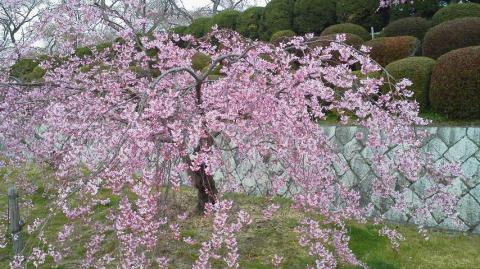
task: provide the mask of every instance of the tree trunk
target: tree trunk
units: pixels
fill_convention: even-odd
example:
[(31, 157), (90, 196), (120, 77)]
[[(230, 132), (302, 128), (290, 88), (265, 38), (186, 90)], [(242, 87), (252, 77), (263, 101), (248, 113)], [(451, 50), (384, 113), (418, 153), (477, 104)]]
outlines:
[(203, 166), (197, 171), (192, 171), (191, 174), (195, 188), (197, 189), (198, 195), (197, 208), (200, 212), (204, 212), (205, 208), (205, 204), (210, 203), (215, 203), (217, 199), (216, 195), (218, 192), (216, 188), (213, 176), (205, 174), (205, 165), (201, 165)]

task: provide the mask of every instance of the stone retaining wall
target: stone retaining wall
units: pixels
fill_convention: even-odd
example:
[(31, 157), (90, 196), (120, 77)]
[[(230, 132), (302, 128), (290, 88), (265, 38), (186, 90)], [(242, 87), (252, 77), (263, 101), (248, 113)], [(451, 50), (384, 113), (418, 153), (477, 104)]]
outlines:
[[(455, 178), (454, 187), (449, 190), (461, 199), (457, 207), (459, 226), (454, 224), (449, 220), (434, 212), (430, 212), (431, 216), (425, 225), (431, 227), (450, 229), (480, 233), (480, 127), (428, 127), (426, 128), (432, 135), (424, 144), (423, 149), (432, 155), (436, 162), (457, 162), (461, 164), (466, 178)], [(389, 219), (395, 221), (410, 222), (409, 216), (396, 214), (383, 202), (372, 200), (370, 184), (375, 177), (369, 164), (367, 156), (368, 152), (364, 147), (354, 136), (360, 130), (356, 126), (325, 126), (324, 129), (331, 143), (336, 146), (339, 157), (346, 165), (347, 169), (336, 169), (338, 177), (349, 185), (360, 190), (363, 202), (373, 202), (376, 211), (381, 213)], [(431, 183), (425, 179), (421, 179), (413, 183), (406, 180), (400, 184), (407, 189), (403, 192), (411, 199), (412, 203), (419, 202), (423, 192)]]

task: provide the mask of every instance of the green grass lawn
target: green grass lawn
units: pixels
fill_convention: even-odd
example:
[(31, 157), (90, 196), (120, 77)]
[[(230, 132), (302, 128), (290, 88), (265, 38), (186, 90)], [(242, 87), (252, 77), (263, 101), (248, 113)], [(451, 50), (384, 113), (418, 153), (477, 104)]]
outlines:
[[(355, 254), (371, 268), (375, 269), (420, 268), (444, 269), (462, 268), (469, 269), (480, 268), (480, 236), (468, 235), (443, 231), (429, 231), (430, 240), (426, 241), (418, 234), (414, 226), (392, 224), (406, 237), (406, 241), (402, 242), (399, 252), (393, 250), (387, 238), (377, 236), (379, 227), (371, 224), (363, 224), (351, 223), (349, 227), (351, 239), (350, 245)], [(293, 230), (297, 225), (302, 214), (290, 208), (291, 201), (283, 198), (275, 198), (274, 202), (280, 204), (281, 208), (274, 216), (272, 220), (263, 220), (261, 211), (271, 203), (262, 197), (247, 196), (239, 194), (228, 194), (224, 197), (235, 201), (235, 210), (242, 209), (251, 214), (253, 221), (251, 225), (241, 231), (237, 236), (241, 258), (240, 268), (272, 268), (271, 261), (273, 255), (277, 254), (285, 257), (282, 268), (306, 268), (307, 264), (313, 265), (313, 261), (308, 255), (306, 250), (299, 246), (297, 235)], [(211, 231), (211, 221), (195, 213), (194, 208), (196, 196), (192, 189), (184, 188), (172, 198), (177, 204), (179, 211), (188, 210), (191, 216), (181, 227), (182, 236), (190, 236), (198, 242), (192, 246), (183, 242), (168, 240), (163, 240), (157, 251), (160, 255), (170, 257), (172, 264), (171, 268), (189, 268), (197, 257), (201, 242), (207, 239)], [(71, 255), (64, 260), (58, 268), (78, 268), (81, 257), (85, 252), (84, 246), (92, 232), (88, 229), (79, 229), (74, 242)], [(45, 216), (47, 212), (48, 199), (42, 186), (32, 197), (33, 206), (28, 211), (27, 225), (36, 218)], [(58, 213), (51, 221), (45, 232), (46, 237), (54, 241), (56, 234), (67, 220)], [(0, 268), (8, 268), (11, 250), (9, 245), (6, 249), (0, 249)], [(99, 206), (94, 214), (94, 218), (104, 218), (108, 209), (118, 203), (118, 199), (113, 199), (109, 206)], [(48, 175), (35, 168), (25, 173), (37, 183)], [(25, 235), (27, 242), (27, 248), (37, 245), (38, 241), (31, 235)], [(112, 234), (111, 239), (104, 245), (104, 249), (114, 249), (117, 243)], [(1, 195), (0, 204), (1, 210), (5, 210), (7, 201), (5, 195)], [(215, 262), (213, 268), (225, 268), (225, 263)], [(0, 184), (0, 190), (1, 194), (6, 194), (6, 184)], [(47, 263), (43, 268), (52, 268), (51, 264)], [(344, 265), (339, 268), (355, 268)]]
[[(430, 125), (433, 126), (450, 126), (454, 127), (457, 126), (465, 127), (472, 126), (480, 126), (480, 119), (471, 119), (467, 120), (467, 119), (462, 120), (456, 119), (450, 119), (444, 115), (434, 112), (430, 111), (420, 112), (420, 117), (427, 119), (432, 121)], [(325, 120), (319, 121), (319, 124), (324, 125), (333, 125), (338, 124), (340, 120), (338, 116), (330, 113)]]

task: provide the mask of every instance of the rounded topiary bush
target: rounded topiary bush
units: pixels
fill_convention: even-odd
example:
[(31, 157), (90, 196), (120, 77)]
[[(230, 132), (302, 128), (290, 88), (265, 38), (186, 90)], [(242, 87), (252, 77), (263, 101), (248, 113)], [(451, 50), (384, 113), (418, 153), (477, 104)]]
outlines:
[(429, 21), (423, 18), (419, 17), (406, 17), (408, 18), (403, 18), (392, 22), (385, 27), (383, 31), (384, 35), (388, 37), (391, 36), (413, 36), (419, 39), (419, 40), (423, 40), (424, 36), (430, 27)]
[(294, 7), (294, 15), (293, 26), (295, 30), (298, 34), (313, 33), (319, 33), (327, 26), (336, 23), (336, 17), (335, 0), (296, 0)]
[(425, 18), (431, 18), (441, 7), (438, 0), (421, 0), (419, 1), (407, 1), (407, 3), (395, 5), (390, 7), (390, 22), (392, 22), (402, 18), (413, 16)]
[(379, 0), (336, 0), (336, 9), (337, 21), (341, 23), (353, 23), (358, 24), (368, 29), (373, 26), (376, 31), (379, 31), (388, 23), (389, 19), (388, 9), (382, 9), (378, 10), (379, 4)]
[(10, 71), (10, 76), (26, 82), (36, 81), (41, 79), (46, 71), (39, 66), (39, 61), (32, 59), (19, 59), (11, 66)]
[(263, 17), (262, 32), (262, 38), (269, 41), (272, 34), (286, 29), (293, 29), (293, 18), (294, 0), (271, 0), (265, 7)]
[(355, 35), (360, 37), (364, 40), (369, 40), (370, 36), (367, 30), (363, 27), (359, 25), (350, 23), (344, 23), (342, 24), (338, 24), (330, 26), (323, 30), (321, 34), (322, 36), (342, 33), (355, 34)]
[(433, 70), (431, 80), (431, 85), (429, 97), (432, 108), (436, 111), (444, 114), (451, 118), (462, 119), (480, 119), (480, 46), (473, 46), (454, 50), (438, 58)]
[(451, 20), (466, 17), (480, 17), (480, 4), (474, 3), (461, 3), (459, 4), (451, 4), (447, 6), (442, 8), (433, 15), (432, 19), (432, 23), (435, 25)]
[(87, 47), (78, 47), (80, 48), (76, 48), (74, 54), (78, 57), (82, 58), (93, 55), (93, 53), (91, 49)]
[(366, 46), (371, 47), (371, 57), (381, 65), (385, 66), (390, 63), (397, 60), (415, 55), (420, 46), (420, 41), (416, 38), (412, 36), (399, 36), (397, 37), (384, 37), (378, 38), (368, 41), (364, 43)]
[(387, 72), (391, 75), (397, 80), (404, 78), (410, 79), (414, 84), (409, 88), (415, 93), (413, 97), (419, 104), (422, 111), (426, 110), (429, 106), (429, 96), (430, 80), (432, 71), (435, 64), (435, 60), (427, 57), (408, 57), (388, 64), (385, 68)]
[(260, 33), (263, 13), (265, 8), (261, 7), (252, 7), (247, 9), (239, 15), (237, 22), (236, 30), (241, 34), (246, 37), (250, 38), (255, 39), (260, 37)]
[(182, 34), (186, 34), (188, 30), (188, 27), (186, 26), (179, 26), (172, 28), (170, 31), (174, 33), (182, 35)]
[(198, 18), (194, 20), (190, 26), (188, 28), (186, 32), (188, 34), (190, 34), (198, 38), (203, 36), (209, 32), (210, 32), (212, 26), (212, 22), (211, 18), (201, 17), (203, 18)]
[(236, 30), (237, 21), (240, 14), (240, 12), (235, 10), (229, 9), (228, 9), (218, 13), (212, 17), (211, 22), (212, 25), (216, 25), (220, 28), (223, 29), (227, 28), (229, 29)]
[[(321, 46), (323, 47), (328, 46), (331, 42), (336, 40), (337, 34), (331, 34), (329, 35), (323, 35), (319, 37), (318, 37), (311, 41), (309, 47), (314, 48), (312, 47), (317, 47)], [(358, 48), (363, 44), (364, 40), (359, 36), (354, 34), (346, 33), (345, 32), (346, 37), (345, 44)]]
[(289, 40), (289, 38), (293, 37), (297, 34), (291, 30), (282, 30), (274, 33), (271, 37), (270, 42), (276, 45), (280, 44), (281, 42), (285, 42)]
[(480, 18), (471, 17), (467, 18), (462, 18), (445, 22), (431, 28), (426, 34), (424, 38), (422, 47), (423, 55), (432, 58), (436, 58), (452, 50), (464, 47), (480, 45)]

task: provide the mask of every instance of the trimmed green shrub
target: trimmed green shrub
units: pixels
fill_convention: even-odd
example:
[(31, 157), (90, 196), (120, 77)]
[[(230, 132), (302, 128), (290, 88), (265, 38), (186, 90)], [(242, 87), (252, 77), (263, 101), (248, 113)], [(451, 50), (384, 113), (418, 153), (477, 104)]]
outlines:
[(451, 118), (462, 119), (480, 119), (480, 46), (475, 46), (458, 49), (451, 51), (439, 57), (432, 72), (430, 93), (429, 96), (431, 105), (434, 111), (442, 113)]
[(388, 9), (382, 9), (378, 10), (379, 4), (379, 0), (336, 0), (336, 9), (337, 21), (340, 23), (353, 23), (358, 24), (368, 29), (373, 26), (376, 31), (379, 31), (388, 23), (389, 19)]
[(229, 29), (236, 30), (237, 21), (240, 14), (240, 12), (235, 10), (229, 9), (220, 12), (213, 16), (211, 22), (212, 25), (218, 25), (219, 28), (223, 29), (227, 28)]
[(271, 0), (265, 7), (263, 16), (262, 35), (262, 39), (266, 40), (270, 40), (272, 34), (284, 30), (289, 29), (293, 29), (293, 20), (294, 0)]
[(209, 32), (210, 32), (212, 26), (212, 22), (211, 18), (203, 17), (202, 18), (198, 18), (194, 20), (190, 26), (188, 28), (186, 32), (188, 34), (190, 34), (198, 38), (203, 36)]
[(295, 36), (297, 34), (291, 30), (283, 30), (281, 31), (275, 32), (271, 37), (270, 42), (276, 45), (281, 44), (279, 43), (284, 42), (286, 41), (290, 38)]
[(84, 57), (93, 55), (93, 54), (90, 48), (86, 47), (80, 47), (75, 49), (75, 53), (74, 53), (77, 57), (84, 58)]
[(327, 26), (335, 23), (336, 17), (335, 1), (331, 0), (296, 0), (294, 7), (294, 14), (293, 25), (294, 29), (298, 34), (313, 33), (319, 33)]
[(197, 71), (203, 70), (206, 67), (211, 64), (212, 60), (212, 59), (210, 56), (200, 52), (198, 52), (194, 54), (191, 59), (192, 64), (192, 68)]
[(422, 111), (428, 108), (429, 104), (428, 95), (429, 97), (430, 80), (432, 71), (435, 64), (435, 60), (427, 57), (408, 57), (388, 64), (385, 68), (389, 74), (393, 76), (397, 81), (403, 78), (407, 78), (411, 80), (413, 84), (410, 88), (414, 93), (413, 97), (419, 104)]
[(256, 39), (260, 37), (260, 32), (262, 20), (262, 16), (264, 11), (264, 7), (251, 7), (246, 10), (239, 15), (237, 23), (237, 31), (244, 36), (249, 38)]
[(432, 20), (433, 26), (447, 21), (465, 17), (480, 17), (480, 4), (474, 3), (462, 3), (460, 4), (451, 4), (447, 6), (442, 8), (433, 15)]
[(33, 59), (19, 59), (11, 66), (10, 71), (10, 76), (14, 77), (22, 81), (27, 82), (36, 81), (41, 79), (45, 75), (45, 70), (40, 67), (38, 61)]
[(182, 35), (187, 33), (188, 31), (188, 27), (186, 26), (179, 26), (172, 28), (170, 31), (177, 34)]
[(430, 57), (434, 59), (452, 50), (464, 47), (480, 45), (480, 18), (470, 17), (466, 18), (462, 18), (445, 22), (431, 28), (426, 34), (424, 38), (422, 50), (424, 56)]
[(371, 47), (371, 57), (381, 65), (385, 66), (390, 63), (403, 58), (414, 56), (416, 52), (420, 46), (420, 41), (416, 38), (412, 36), (400, 36), (396, 37), (385, 37), (377, 38), (363, 43), (367, 46)]
[(399, 19), (412, 16), (426, 18), (431, 18), (441, 7), (441, 6), (438, 0), (422, 0), (418, 1), (407, 1), (407, 3), (395, 5), (390, 7), (390, 22), (393, 22)]
[(360, 37), (364, 40), (369, 40), (370, 38), (369, 32), (363, 27), (359, 25), (350, 23), (344, 23), (342, 24), (338, 24), (327, 27), (321, 34), (322, 36), (327, 35), (343, 33), (355, 34), (355, 35)]
[(113, 44), (114, 43), (109, 42), (105, 42), (103, 43), (97, 44), (96, 46), (96, 50), (99, 52), (101, 52), (108, 48), (111, 48)]
[(385, 27), (383, 31), (384, 35), (388, 37), (389, 36), (403, 36), (407, 35), (409, 36), (413, 36), (419, 39), (419, 40), (423, 40), (424, 36), (430, 27), (430, 23), (426, 19), (418, 17), (406, 17), (408, 18), (403, 18), (392, 22)]
[[(332, 40), (336, 40), (336, 38), (337, 34), (332, 34), (328, 35), (323, 35), (319, 37), (318, 37), (308, 46), (312, 48), (315, 47), (323, 46), (324, 47), (329, 45)], [(345, 44), (358, 48), (363, 44), (364, 40), (359, 36), (354, 34), (346, 33), (345, 32), (346, 37)]]
[(11, 66), (10, 71), (10, 76), (17, 78), (21, 78), (21, 76), (22, 76), (33, 71), (34, 68), (38, 66), (39, 63), (32, 59), (19, 59)]

